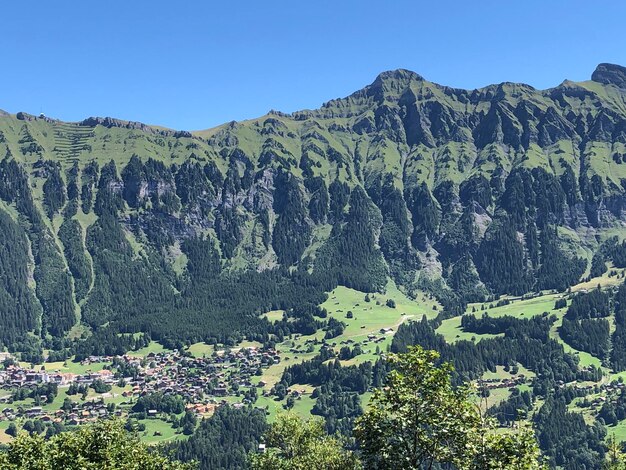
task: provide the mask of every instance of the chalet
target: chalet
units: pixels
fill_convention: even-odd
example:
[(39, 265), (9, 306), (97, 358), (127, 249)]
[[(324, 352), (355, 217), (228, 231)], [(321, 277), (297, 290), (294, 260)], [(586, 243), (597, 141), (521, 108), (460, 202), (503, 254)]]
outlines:
[(226, 387), (218, 387), (213, 389), (213, 394), (217, 396), (226, 396), (228, 393), (228, 391)]
[(114, 380), (114, 375), (112, 371), (107, 369), (103, 369), (95, 374), (96, 375), (102, 380), (106, 382), (110, 382)]
[(40, 407), (32, 407), (29, 409), (25, 410), (25, 413), (27, 417), (32, 417), (41, 415), (42, 411), (42, 408)]

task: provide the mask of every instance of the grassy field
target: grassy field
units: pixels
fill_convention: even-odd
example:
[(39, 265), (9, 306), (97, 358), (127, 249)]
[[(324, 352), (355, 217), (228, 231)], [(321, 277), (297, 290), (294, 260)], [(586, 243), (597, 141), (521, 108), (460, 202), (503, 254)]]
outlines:
[[(562, 340), (559, 334), (559, 329), (562, 323), (567, 308), (555, 309), (555, 302), (566, 294), (547, 293), (531, 299), (524, 299), (512, 297), (508, 298), (509, 304), (496, 307), (497, 302), (475, 303), (468, 305), (466, 313), (475, 315), (479, 317), (485, 314), (492, 317), (510, 316), (520, 319), (528, 319), (546, 312), (556, 316), (556, 321), (551, 328), (550, 335), (562, 344), (566, 352), (576, 355), (579, 359), (581, 367), (587, 367), (593, 365), (597, 367), (602, 367), (601, 360), (583, 351), (578, 351)], [(461, 317), (454, 317), (443, 321), (437, 332), (443, 335), (448, 343), (453, 343), (460, 340), (473, 340), (477, 341), (499, 335), (482, 334), (482, 335), (464, 331), (461, 327)], [(573, 287), (572, 291), (577, 292), (587, 289), (594, 288), (599, 285), (605, 287), (612, 286), (617, 276), (610, 277), (606, 274), (601, 277), (595, 278), (588, 282), (579, 284)]]
[(0, 421), (0, 444), (8, 444), (13, 438), (7, 434), (6, 435), (6, 430), (8, 429), (10, 422), (11, 421), (2, 420), (4, 421)]
[[(561, 296), (557, 294), (550, 294), (531, 299), (510, 299), (510, 304), (496, 307), (495, 303), (471, 304), (465, 312), (479, 317), (485, 314), (491, 317), (511, 316), (520, 319), (528, 318), (548, 312), (552, 312), (558, 314), (563, 314), (566, 309), (554, 310), (555, 300)], [(464, 331), (461, 326), (461, 317), (453, 317), (443, 321), (437, 331), (444, 336), (447, 342), (452, 343), (461, 340), (467, 340), (478, 341), (482, 339), (503, 336), (502, 334), (495, 335), (491, 334), (478, 334)], [(494, 305), (491, 309), (489, 305)]]
[[(378, 332), (381, 328), (396, 327), (409, 318), (419, 319), (425, 315), (429, 318), (435, 318), (440, 308), (436, 301), (429, 299), (422, 294), (420, 300), (415, 301), (405, 296), (394, 284), (390, 282), (384, 294), (368, 294), (341, 286), (332, 291), (326, 301), (321, 306), (327, 310), (330, 316), (347, 323), (343, 338), (367, 337), (368, 334)], [(385, 304), (389, 300), (395, 302), (395, 308), (389, 307)], [(354, 314), (352, 319), (345, 318), (350, 311)], [(364, 299), (369, 296), (369, 302)]]
[(562, 298), (564, 294), (547, 294), (528, 299), (514, 298), (509, 298), (509, 305), (496, 306), (497, 302), (479, 303), (469, 304), (465, 313), (473, 313), (478, 316), (485, 312), (492, 317), (498, 317), (507, 315), (522, 319), (529, 318), (546, 312), (550, 312), (554, 310), (556, 300)]
[(130, 356), (141, 358), (145, 357), (152, 353), (156, 354), (164, 352), (168, 350), (158, 342), (152, 341), (147, 346), (136, 351), (131, 351), (127, 354)]
[(285, 401), (278, 401), (273, 397), (269, 397), (261, 396), (256, 400), (255, 406), (267, 409), (266, 410), (268, 422), (272, 422), (275, 418), (278, 412), (284, 411), (283, 404), (284, 406)]
[[(624, 282), (623, 276), (626, 269), (622, 268), (614, 268), (611, 263), (607, 263), (609, 268), (602, 276), (594, 278), (586, 282), (580, 283), (572, 287), (572, 291), (575, 292), (594, 289), (599, 286), (603, 288), (617, 286)], [(616, 275), (611, 275), (612, 271), (616, 273)]]
[[(513, 374), (509, 371), (507, 372), (504, 368), (504, 366), (496, 366), (496, 372), (489, 371), (485, 372), (482, 377), (483, 380), (492, 380), (490, 379), (502, 380), (513, 377)], [(517, 375), (523, 375), (528, 378), (535, 377), (535, 373), (527, 369), (523, 366), (521, 364), (517, 364), (518, 370)]]
[[(337, 352), (344, 344), (353, 347), (356, 342), (361, 343), (364, 353), (349, 361), (342, 361), (343, 366), (376, 360), (379, 352), (386, 351), (398, 326), (409, 319), (418, 319), (425, 315), (430, 319), (435, 318), (441, 306), (421, 293), (415, 301), (408, 298), (390, 282), (384, 294), (368, 294), (369, 302), (365, 300), (365, 293), (341, 286), (330, 292), (327, 300), (322, 305), (330, 316), (347, 324), (343, 334), (329, 341)], [(566, 351), (578, 356), (581, 366), (596, 365), (601, 367), (601, 361), (587, 353), (576, 350), (561, 340), (557, 332), (566, 308), (554, 309), (555, 302), (565, 294), (546, 293), (535, 298), (525, 299), (510, 297), (507, 305), (495, 306), (496, 302), (471, 304), (466, 313), (485, 314), (496, 317), (507, 315), (521, 319), (533, 317), (547, 312), (556, 316), (557, 320), (550, 335), (562, 343)], [(283, 360), (265, 371), (262, 377), (255, 379), (255, 383), (262, 380), (266, 383), (265, 390), (269, 390), (280, 378), (285, 368), (292, 364), (311, 359), (319, 352), (319, 345), (310, 342), (323, 339), (323, 331), (309, 336), (295, 335), (277, 346)], [(463, 339), (479, 341), (492, 335), (479, 335), (463, 331), (460, 326), (460, 316), (443, 321), (437, 332), (443, 335), (449, 343)], [(260, 397), (256, 404), (267, 407), (271, 417), (282, 408), (285, 401), (277, 402), (272, 397)], [(487, 403), (491, 406), (507, 398), (511, 394), (507, 388), (491, 390)], [(293, 410), (307, 417), (314, 402), (305, 395), (301, 400), (297, 400)], [(495, 372), (486, 372), (484, 379), (504, 379), (512, 375), (499, 366)], [(530, 378), (534, 377), (534, 373), (518, 364), (518, 373)], [(268, 312), (267, 319), (282, 316), (282, 312)], [(601, 285), (611, 285), (613, 278), (606, 276)], [(384, 335), (379, 332), (384, 328), (393, 328), (393, 333)], [(370, 334), (382, 339), (379, 343), (368, 340)], [(393, 299), (396, 308), (387, 307), (387, 299)], [(576, 286), (577, 291), (584, 289), (589, 283)], [(592, 280), (592, 285), (597, 285), (601, 278)], [(528, 388), (527, 384), (518, 388)], [(350, 311), (352, 318), (347, 318)]]
[[(441, 307), (435, 300), (428, 297), (424, 294), (419, 294), (417, 300), (410, 299), (398, 289), (393, 283), (389, 282), (384, 294), (367, 294), (341, 286), (331, 292), (327, 300), (321, 305), (329, 312), (329, 316), (346, 323), (346, 327), (343, 334), (333, 339), (332, 343), (337, 351), (349, 341), (360, 342), (364, 353), (345, 363), (354, 364), (377, 359), (376, 350), (384, 352), (391, 343), (392, 338), (401, 323), (410, 319), (420, 319), (424, 316), (430, 319), (435, 318)], [(368, 340), (368, 335), (375, 335), (382, 340), (377, 343)], [(393, 330), (386, 334), (381, 334), (381, 329), (389, 328)], [(387, 305), (388, 301), (395, 303), (395, 308)], [(352, 312), (353, 318), (347, 318), (348, 312)], [(369, 302), (365, 301), (366, 297), (370, 298)]]
[(294, 404), (292, 411), (297, 414), (304, 417), (311, 417), (311, 411), (315, 403), (315, 399), (312, 398), (308, 395), (303, 395), (295, 399)]
[(267, 312), (266, 313), (261, 316), (269, 321), (274, 322), (282, 320), (284, 314), (284, 310), (275, 310)]
[(570, 353), (575, 355), (579, 358), (579, 362), (580, 366), (584, 367), (588, 367), (592, 365), (599, 367), (603, 366), (601, 360), (597, 358), (586, 352), (577, 350), (572, 347), (561, 338), (558, 330), (562, 324), (563, 318), (563, 314), (557, 316), (557, 320), (552, 326), (550, 332), (550, 336), (558, 341), (563, 345), (565, 352)]
[(622, 442), (626, 441), (626, 420), (618, 423), (618, 424), (611, 426), (606, 426), (607, 432), (607, 439), (611, 438), (611, 436), (614, 436), (617, 442)]
[[(563, 294), (546, 294), (534, 298), (524, 299), (513, 297), (506, 298), (510, 302), (506, 305), (497, 306), (497, 302), (473, 303), (468, 305), (465, 313), (475, 315), (479, 317), (485, 314), (491, 317), (511, 316), (520, 319), (525, 319), (540, 315), (546, 312), (562, 316), (566, 309), (554, 310), (556, 300), (563, 297)], [(437, 331), (445, 337), (446, 341), (452, 343), (461, 340), (478, 340), (486, 338), (490, 338), (503, 335), (482, 334), (482, 335), (464, 331), (461, 327), (461, 317), (455, 317), (444, 320)]]
[[(278, 413), (287, 411), (284, 407), (286, 400), (278, 401), (273, 397), (259, 397), (255, 405), (255, 406), (267, 409), (268, 422), (273, 422), (275, 419)], [(293, 408), (290, 411), (304, 418), (308, 418), (312, 417), (311, 411), (315, 403), (315, 399), (311, 398), (310, 395), (302, 395), (295, 399)]]
[(478, 341), (482, 339), (491, 338), (501, 336), (504, 334), (493, 335), (495, 334), (478, 334), (464, 331), (461, 326), (461, 317), (454, 317), (442, 321), (441, 325), (437, 328), (436, 332), (444, 336), (447, 343), (454, 343), (461, 340)]
[[(481, 378), (484, 380), (500, 380), (500, 381), (512, 378), (516, 375), (523, 375), (527, 378), (527, 383), (516, 386), (520, 390), (527, 389), (531, 380), (537, 375), (534, 372), (530, 371), (520, 364), (517, 364), (517, 374), (512, 374), (511, 371), (506, 371), (503, 366), (496, 366), (496, 371), (488, 371), (483, 374)], [(509, 388), (498, 388), (496, 389), (491, 389), (488, 397), (480, 400), (481, 407), (485, 410), (492, 406), (496, 405), (505, 400), (512, 394)]]
[(318, 333), (314, 335), (306, 336), (295, 335), (293, 339), (287, 340), (282, 343), (276, 345), (276, 349), (280, 352), (281, 360), (278, 364), (273, 365), (263, 371), (263, 375), (252, 379), (253, 383), (258, 383), (262, 381), (266, 382), (264, 389), (269, 391), (280, 379), (284, 370), (290, 365), (300, 363), (306, 360), (309, 360), (316, 356), (319, 351), (320, 345), (311, 346), (310, 351), (306, 345), (307, 340), (315, 340), (324, 335)]
[[(46, 371), (52, 372), (54, 371), (58, 371), (62, 373), (71, 373), (80, 375), (89, 372), (96, 372), (102, 370), (106, 364), (102, 363), (82, 364), (79, 362), (74, 362), (72, 357), (64, 362), (48, 362), (36, 366), (37, 368), (44, 367)], [(31, 365), (27, 363), (19, 363), (23, 366), (28, 367)]]
[[(425, 315), (429, 318), (434, 318), (441, 307), (437, 302), (424, 294), (420, 294), (417, 300), (410, 299), (398, 289), (393, 283), (389, 281), (384, 294), (370, 294), (340, 286), (329, 293), (328, 298), (321, 306), (328, 311), (328, 316), (344, 322), (347, 326), (342, 334), (328, 341), (337, 352), (344, 344), (353, 347), (356, 342), (360, 343), (364, 353), (348, 361), (342, 361), (343, 365), (357, 364), (368, 361), (374, 361), (378, 358), (377, 351), (384, 352), (390, 344), (393, 336), (399, 325), (410, 318), (418, 319)], [(255, 377), (252, 382), (257, 383), (262, 380), (267, 384), (262, 388), (268, 391), (280, 380), (283, 372), (288, 366), (312, 359), (319, 353), (320, 343), (324, 337), (324, 331), (319, 331), (312, 335), (296, 335), (275, 346), (281, 354), (281, 362), (266, 369), (261, 377)], [(313, 401), (305, 395), (301, 400), (296, 400), (294, 411), (308, 415), (313, 405)], [(284, 402), (276, 402), (271, 398), (261, 397), (257, 403), (267, 406), (272, 416), (277, 409), (281, 409)], [(282, 317), (282, 310), (265, 313), (268, 319)], [(382, 340), (377, 343), (368, 339), (368, 335), (374, 335)], [(381, 334), (380, 329), (393, 328), (393, 333)], [(387, 300), (395, 301), (395, 307), (387, 307)], [(352, 318), (347, 318), (348, 312), (352, 312)], [(299, 385), (295, 389), (306, 388)], [(365, 300), (367, 295), (369, 302)]]
[(192, 344), (188, 349), (188, 352), (192, 354), (195, 357), (199, 358), (205, 356), (210, 356), (214, 350), (214, 346), (204, 343), (200, 342)]
[(257, 341), (242, 341), (242, 342), (237, 345), (237, 346), (231, 349), (236, 350), (246, 348), (260, 348), (264, 345), (263, 344)]
[(490, 390), (489, 396), (480, 400), (480, 405), (482, 409), (486, 411), (489, 408), (497, 405), (509, 398), (511, 394), (510, 390), (506, 388), (499, 388)]
[(183, 434), (177, 434), (175, 429), (170, 424), (160, 419), (152, 418), (138, 421), (146, 425), (146, 430), (140, 433), (141, 440), (150, 444), (156, 444), (167, 441), (186, 438)]

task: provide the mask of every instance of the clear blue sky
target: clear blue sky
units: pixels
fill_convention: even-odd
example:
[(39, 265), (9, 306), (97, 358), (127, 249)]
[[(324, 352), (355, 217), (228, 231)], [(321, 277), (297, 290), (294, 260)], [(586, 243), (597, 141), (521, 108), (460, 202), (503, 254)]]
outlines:
[(288, 112), (318, 106), (329, 99), (345, 96), (370, 83), (380, 71), (398, 68), (412, 69), (434, 82), (471, 89), (504, 81), (526, 82), (540, 89), (555, 86), (564, 79), (587, 80), (599, 62), (626, 63), (626, 3), (615, 1), (481, 1), (357, 0), (215, 1), (109, 0), (102, 2), (60, 0), (48, 1), (14, 1), (2, 2), (2, 38), (0, 42), (0, 109), (45, 114), (65, 120), (79, 120), (91, 115), (116, 117), (187, 130), (203, 129), (228, 121), (255, 117), (274, 109)]

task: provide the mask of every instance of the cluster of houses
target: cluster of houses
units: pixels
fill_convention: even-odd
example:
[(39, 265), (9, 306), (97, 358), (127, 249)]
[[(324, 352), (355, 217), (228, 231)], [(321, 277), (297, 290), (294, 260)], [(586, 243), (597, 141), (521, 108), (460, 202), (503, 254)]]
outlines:
[[(120, 396), (110, 392), (101, 393), (95, 398), (82, 401), (74, 397), (70, 397), (74, 402), (71, 408), (52, 410), (48, 407), (15, 405), (13, 401), (13, 391), (20, 388), (32, 388), (44, 384), (57, 384), (60, 392), (71, 385), (90, 385), (97, 381), (112, 385), (124, 380), (124, 387), (121, 395), (126, 400), (122, 403), (129, 405), (139, 397), (153, 393), (174, 394), (182, 397), (186, 404), (186, 409), (201, 415), (211, 414), (216, 407), (226, 403), (225, 398), (230, 395), (237, 395), (243, 387), (254, 387), (253, 377), (261, 375), (263, 369), (281, 361), (277, 350), (251, 347), (237, 350), (225, 351), (201, 358), (189, 357), (177, 351), (150, 354), (144, 358), (127, 355), (119, 356), (90, 356), (80, 363), (84, 366), (101, 363), (106, 364), (104, 369), (97, 371), (88, 371), (83, 374), (66, 373), (25, 368), (17, 364), (9, 365), (0, 371), (0, 388), (7, 392), (0, 400), (6, 406), (0, 413), (0, 420), (31, 419), (77, 425), (113, 415), (122, 416), (128, 413), (128, 406), (120, 408), (107, 405), (108, 398)], [(132, 371), (132, 377), (124, 377), (115, 371)], [(157, 411), (149, 410), (148, 416), (155, 416)], [(258, 381), (257, 386), (263, 386), (263, 381)]]
[(378, 343), (382, 342), (386, 339), (385, 335), (392, 335), (394, 330), (390, 327), (386, 328), (381, 328), (379, 331), (380, 336), (374, 333), (372, 333), (368, 334), (367, 339), (367, 340), (362, 341), (365, 343), (369, 342)]
[(176, 394), (182, 397), (188, 403), (203, 403), (210, 397), (223, 397), (237, 394), (240, 388), (253, 386), (252, 377), (261, 375), (263, 369), (280, 362), (280, 354), (274, 349), (264, 349), (251, 347), (231, 351), (227, 351), (200, 358), (184, 356), (177, 352), (172, 352), (148, 355), (144, 366), (141, 365), (142, 361), (134, 357), (122, 356), (121, 360), (132, 366), (137, 367), (139, 374), (126, 382), (133, 388), (124, 392), (124, 396), (135, 397), (157, 392)]
[(480, 384), (481, 388), (492, 390), (497, 389), (511, 389), (523, 384), (527, 383), (527, 378), (524, 374), (516, 375), (502, 379), (495, 378), (487, 379), (481, 379)]
[(18, 365), (10, 365), (0, 371), (0, 386), (5, 389), (34, 386), (49, 383), (55, 383), (60, 386), (68, 385), (72, 383), (81, 384), (90, 384), (97, 380), (102, 380), (106, 382), (114, 382), (113, 374), (110, 370), (104, 369), (100, 371), (92, 372), (81, 374), (54, 372), (47, 372), (43, 366), (39, 371), (22, 367)]
[(577, 384), (573, 387), (577, 390), (582, 391), (585, 395), (595, 394), (595, 397), (583, 399), (584, 401), (589, 408), (597, 411), (606, 402), (611, 402), (624, 392), (626, 389), (626, 383), (622, 382), (614, 381), (609, 383), (595, 384)]
[(62, 423), (70, 425), (77, 425), (92, 422), (98, 419), (113, 416), (121, 417), (124, 412), (120, 409), (112, 409), (107, 406), (103, 398), (74, 403), (71, 409), (47, 410), (39, 406), (33, 406), (28, 408), (11, 406), (4, 407), (0, 414), (0, 420), (8, 420), (12, 421), (19, 418), (30, 419), (37, 419), (45, 423), (50, 422)]

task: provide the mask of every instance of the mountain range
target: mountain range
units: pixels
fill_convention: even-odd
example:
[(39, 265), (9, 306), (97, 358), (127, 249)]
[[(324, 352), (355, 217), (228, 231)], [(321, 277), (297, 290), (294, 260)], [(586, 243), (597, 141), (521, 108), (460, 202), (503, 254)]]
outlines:
[[(431, 83), (411, 70), (382, 72), (371, 84), (349, 96), (327, 102), (318, 109), (287, 114), (273, 111), (262, 117), (195, 132), (173, 130), (115, 119), (94, 117), (71, 123), (25, 113), (0, 113), (0, 225), (4, 236), (0, 243), (0, 343), (11, 351), (21, 351), (24, 358), (38, 359), (46, 348), (58, 354), (127, 350), (138, 333), (173, 344), (196, 341), (231, 342), (245, 337), (256, 339), (314, 328), (325, 293), (340, 285), (368, 292), (383, 291), (390, 279), (410, 296), (421, 290), (436, 296), (449, 316), (462, 312), (468, 302), (545, 290), (563, 291), (586, 277), (602, 274), (612, 265), (626, 267), (626, 250), (621, 243), (626, 227), (626, 67), (601, 63), (586, 82), (564, 81), (547, 91), (509, 82), (469, 91)], [(259, 315), (276, 308), (288, 311), (289, 320), (272, 324)]]

